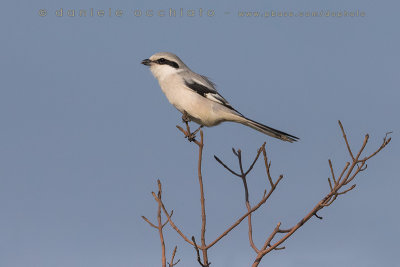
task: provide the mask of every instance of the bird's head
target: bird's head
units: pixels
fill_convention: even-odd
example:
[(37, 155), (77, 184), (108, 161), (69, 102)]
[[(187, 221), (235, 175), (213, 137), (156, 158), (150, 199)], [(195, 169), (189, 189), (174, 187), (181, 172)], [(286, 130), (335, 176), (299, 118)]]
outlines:
[(148, 59), (144, 59), (141, 63), (144, 65), (149, 66), (151, 71), (156, 78), (160, 80), (164, 79), (166, 77), (171, 74), (177, 73), (188, 67), (183, 62), (179, 57), (174, 54), (167, 52), (161, 52), (153, 55)]

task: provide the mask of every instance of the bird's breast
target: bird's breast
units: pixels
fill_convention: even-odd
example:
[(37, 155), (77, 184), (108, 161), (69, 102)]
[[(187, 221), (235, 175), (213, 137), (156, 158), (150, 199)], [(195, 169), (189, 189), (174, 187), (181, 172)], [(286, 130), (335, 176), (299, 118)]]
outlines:
[(172, 79), (166, 80), (160, 80), (160, 86), (162, 90), (166, 96), (169, 102), (173, 105), (182, 113), (186, 111), (193, 121), (199, 124), (206, 126), (213, 126), (218, 124), (222, 122), (224, 118), (221, 118), (220, 114), (221, 105), (202, 96), (192, 90), (184, 85), (183, 81), (177, 77), (169, 77)]

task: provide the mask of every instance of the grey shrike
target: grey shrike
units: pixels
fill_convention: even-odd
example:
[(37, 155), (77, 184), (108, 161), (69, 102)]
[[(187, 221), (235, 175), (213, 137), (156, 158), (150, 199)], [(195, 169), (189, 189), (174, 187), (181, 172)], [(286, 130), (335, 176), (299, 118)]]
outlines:
[(274, 129), (245, 117), (231, 106), (217, 91), (214, 84), (206, 77), (198, 74), (192, 71), (183, 63), (179, 57), (171, 53), (165, 52), (153, 54), (149, 59), (144, 59), (141, 63), (149, 67), (152, 73), (158, 81), (160, 86), (170, 103), (176, 107), (181, 113), (187, 115), (189, 119), (197, 123), (201, 126), (205, 126), (209, 127), (217, 125), (225, 121), (230, 121), (243, 124), (263, 133), (281, 140), (290, 142), (297, 141), (299, 138), (281, 131)]

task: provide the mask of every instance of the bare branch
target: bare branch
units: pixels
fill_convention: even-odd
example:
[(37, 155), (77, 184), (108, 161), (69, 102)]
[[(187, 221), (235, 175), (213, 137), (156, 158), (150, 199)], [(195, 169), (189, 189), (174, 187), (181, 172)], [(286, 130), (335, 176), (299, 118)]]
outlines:
[(332, 184), (330, 178), (328, 178), (328, 180), (331, 192), (333, 189)]
[(185, 135), (186, 138), (188, 136), (187, 132), (180, 126), (178, 125), (175, 126)]
[(287, 233), (291, 231), (293, 229), (291, 228), (289, 229), (280, 229), (279, 228), (278, 233)]
[[(259, 251), (255, 244), (254, 244), (252, 232), (252, 225), (251, 212), (248, 216), (248, 231), (249, 241), (250, 245), (256, 253), (259, 253)], [(246, 203), (247, 210), (250, 211), (251, 209), (251, 207), (248, 201)]]
[(337, 195), (341, 195), (346, 193), (352, 190), (356, 187), (356, 184), (353, 184), (351, 187), (346, 190), (342, 192), (338, 192)]
[[(235, 172), (219, 159), (218, 157), (214, 156), (214, 157), (223, 167), (236, 176), (237, 176), (242, 179), (244, 189), (245, 197), (245, 201), (246, 207), (248, 212), (250, 212), (248, 215), (248, 234), (250, 246), (253, 248), (256, 253), (260, 252), (254, 243), (252, 233), (253, 233), (252, 229), (251, 206), (249, 200), (249, 195), (246, 176), (248, 175), (253, 168), (259, 157), (261, 153), (261, 152), (265, 147), (265, 142), (257, 151), (257, 153), (253, 161), (246, 172), (244, 171), (242, 159), (242, 154), (240, 148), (236, 151), (233, 147), (232, 150), (234, 154), (238, 159), (238, 162), (241, 174), (239, 174)], [(266, 190), (265, 189), (263, 198), (264, 198), (266, 194)]]
[(336, 187), (336, 181), (333, 168), (331, 160), (330, 159), (328, 160), (331, 172), (332, 178), (334, 182), (334, 183)]
[(361, 165), (358, 166), (357, 169), (351, 177), (349, 179), (349, 176), (354, 168), (354, 165), (356, 165), (355, 161), (352, 166), (351, 167), (351, 168), (346, 176), (346, 177), (343, 181), (343, 185), (346, 185), (352, 181), (361, 170), (362, 170), (364, 165), (365, 165), (365, 162), (362, 162)]
[(188, 239), (175, 224), (172, 220), (162, 201), (160, 200), (154, 192), (152, 192), (152, 194), (156, 201), (160, 204), (162, 209), (168, 220), (172, 228), (187, 242), (192, 245), (194, 245), (193, 242)]
[[(161, 210), (161, 204), (157, 201), (158, 202), (157, 215), (157, 226), (149, 221), (145, 216), (141, 217), (152, 227), (157, 229), (159, 233), (161, 246), (162, 251), (161, 255), (162, 255), (161, 261), (162, 259), (162, 267), (166, 267), (165, 247), (164, 237), (163, 233), (163, 229), (166, 224), (168, 221), (163, 224), (162, 225)], [(158, 185), (158, 189), (157, 198), (161, 200), (162, 196), (162, 186), (160, 180), (157, 180)], [(153, 191), (152, 193), (154, 195), (155, 195)], [(171, 215), (172, 217), (172, 211), (171, 213), (170, 217)]]
[(176, 265), (180, 262), (180, 259), (178, 259), (174, 264), (174, 260), (177, 249), (177, 247), (176, 245), (172, 254), (171, 260), (172, 261), (168, 262), (169, 267), (172, 267)]
[(359, 158), (365, 147), (369, 139), (369, 135), (367, 134), (366, 133), (364, 140), (364, 141), (355, 159), (352, 160), (355, 161), (357, 163)]
[(268, 246), (270, 246), (271, 241), (272, 241), (276, 234), (280, 232), (280, 229), (279, 229), (281, 225), (281, 222), (279, 222), (273, 231), (265, 242), (261, 250), (265, 250)]
[(274, 186), (274, 185), (270, 172), (270, 168), (271, 162), (268, 162), (268, 158), (266, 152), (265, 146), (263, 146), (262, 149), (264, 160), (265, 165), (268, 179), (270, 183), (272, 189)]
[(194, 236), (192, 236), (192, 240), (194, 244), (194, 248), (195, 248), (197, 255), (197, 259), (199, 263), (202, 267), (207, 267), (212, 263), (204, 264), (202, 263), (201, 260), (198, 246), (197, 246)]
[(148, 220), (145, 216), (141, 216), (150, 226), (155, 228), (158, 229), (158, 227), (156, 226)]
[(324, 218), (320, 216), (319, 216), (316, 211), (313, 215), (319, 219), (321, 220)]
[[(166, 267), (165, 245), (163, 233), (163, 228), (161, 214), (161, 207), (160, 203), (158, 203), (157, 216), (158, 228), (160, 239), (162, 250), (162, 266), (165, 267)], [(158, 186), (158, 197), (161, 201), (162, 195), (162, 188), (160, 180), (159, 179), (157, 180)]]
[(241, 151), (242, 150), (238, 149), (237, 154), (239, 165), (242, 177), (244, 174), (242, 162)]
[(353, 161), (354, 161), (354, 157), (348, 142), (347, 137), (343, 128), (342, 124), (340, 120), (338, 120), (339, 125), (341, 129), (343, 136), (344, 139), (349, 153)]
[(263, 147), (265, 147), (265, 143), (266, 145), (265, 141), (264, 143), (260, 149), (258, 149), (256, 156), (249, 168), (245, 173), (244, 175), (247, 176), (253, 168), (259, 157)]
[(390, 143), (391, 139), (392, 138), (386, 139), (388, 135), (389, 135), (393, 132), (388, 132), (383, 139), (383, 141), (380, 147), (374, 152), (369, 156), (364, 158), (365, 159), (359, 160), (362, 161), (366, 161), (373, 157), (374, 156), (378, 153), (386, 146)]
[(254, 206), (251, 210), (247, 212), (234, 223), (226, 230), (212, 242), (206, 247), (207, 249), (212, 247), (214, 245), (225, 236), (232, 230), (237, 226), (250, 214), (255, 211), (265, 203), (269, 198), (271, 194), (272, 194), (276, 187), (283, 178), (283, 176), (281, 175), (273, 186), (273, 187), (266, 196), (261, 199), (258, 203), (258, 204)]
[(234, 148), (232, 148), (232, 152), (237, 156), (238, 156), (238, 154)]
[[(207, 246), (205, 241), (206, 223), (205, 201), (204, 193), (204, 189), (202, 177), (202, 156), (204, 144), (203, 132), (204, 131), (200, 130), (200, 134), (201, 138), (200, 142), (196, 141), (195, 141), (199, 148), (198, 167), (198, 177), (200, 189), (201, 212), (202, 221), (201, 230), (201, 240), (202, 248), (204, 248)], [(204, 265), (209, 266), (208, 259), (207, 249), (202, 249)], [(191, 239), (194, 240), (194, 238)]]
[(226, 169), (234, 175), (236, 176), (241, 177), (241, 175), (232, 170), (225, 164), (216, 156), (214, 154), (214, 157), (218, 163), (219, 163)]
[[(275, 183), (270, 172), (271, 163), (269, 160), (266, 151), (266, 142), (258, 149), (256, 155), (246, 171), (243, 165), (242, 150), (232, 148), (232, 152), (237, 157), (240, 171), (236, 172), (229, 167), (216, 156), (214, 156), (217, 162), (235, 176), (240, 177), (242, 181), (244, 190), (245, 202), (247, 212), (239, 218), (212, 242), (207, 245), (205, 240), (206, 224), (206, 213), (205, 206), (204, 187), (202, 177), (202, 162), (204, 143), (203, 130), (202, 132), (201, 127), (192, 133), (189, 126), (188, 119), (184, 120), (187, 129), (177, 126), (177, 127), (185, 136), (190, 142), (194, 142), (199, 147), (198, 168), (198, 178), (200, 190), (201, 214), (201, 230), (200, 234), (201, 242), (201, 247), (197, 244), (194, 236), (189, 240), (175, 224), (172, 220), (173, 211), (169, 214), (166, 209), (162, 200), (162, 190), (160, 181), (158, 181), (158, 194), (151, 192), (158, 204), (158, 211), (157, 216), (158, 222), (158, 226), (150, 222), (146, 217), (141, 216), (150, 226), (159, 230), (162, 247), (163, 263), (163, 267), (165, 266), (165, 248), (162, 230), (167, 223), (187, 242), (195, 248), (199, 264), (204, 267), (209, 267), (211, 263), (208, 260), (208, 250), (242, 222), (247, 216), (248, 222), (248, 237), (250, 245), (257, 255), (252, 266), (254, 267), (258, 266), (263, 257), (271, 251), (285, 249), (282, 244), (296, 232), (300, 228), (314, 216), (319, 219), (323, 219), (317, 213), (325, 207), (329, 206), (336, 200), (338, 196), (348, 193), (356, 187), (355, 184), (348, 186), (349, 183), (353, 181), (359, 172), (366, 170), (368, 160), (380, 152), (391, 140), (387, 132), (380, 147), (374, 152), (368, 156), (361, 158), (370, 136), (366, 134), (362, 144), (356, 155), (352, 151), (344, 129), (342, 123), (338, 121), (348, 152), (351, 158), (351, 162), (346, 162), (339, 176), (336, 177), (332, 161), (328, 160), (331, 176), (328, 180), (330, 190), (309, 212), (294, 225), (290, 228), (286, 229), (280, 229), (281, 225), (280, 221), (265, 241), (262, 248), (258, 249), (253, 239), (252, 213), (259, 209), (269, 198), (283, 178), (281, 174)], [(268, 180), (271, 189), (269, 191), (265, 190), (261, 199), (256, 205), (252, 207), (249, 200), (249, 192), (247, 182), (247, 176), (253, 169), (261, 154), (262, 151)], [(167, 264), (171, 267), (177, 264), (180, 260), (174, 263), (174, 259), (177, 248), (176, 246), (171, 256), (171, 262)], [(161, 209), (168, 219), (163, 224), (161, 220)], [(195, 140), (196, 132), (200, 132), (200, 140)], [(203, 253), (201, 258), (200, 251)]]
[(321, 204), (324, 206), (330, 206), (336, 199), (338, 195), (336, 193), (335, 195), (329, 198)]
[(360, 172), (365, 171), (367, 169), (368, 165), (366, 164), (365, 163), (365, 167), (360, 169)]
[[(364, 166), (370, 157), (366, 157), (362, 160), (358, 160), (365, 148), (369, 138), (369, 134), (365, 135), (364, 141), (360, 149), (355, 157), (351, 150), (343, 127), (339, 120), (339, 124), (345, 140), (348, 151), (352, 159), (352, 163), (350, 166), (350, 162), (346, 162), (341, 174), (335, 182), (335, 178), (331, 161), (329, 159), (329, 164), (332, 176), (335, 183), (334, 187), (328, 177), (328, 181), (330, 186), (330, 192), (304, 217), (294, 226), (288, 230), (280, 230), (278, 225), (271, 234), (264, 245), (263, 249), (258, 253), (252, 266), (254, 267), (258, 266), (262, 258), (268, 253), (273, 250), (275, 250), (311, 218), (315, 216), (320, 219), (323, 218), (317, 215), (317, 213), (321, 209), (330, 205), (334, 202), (339, 195), (342, 195), (354, 189), (356, 185), (355, 184), (341, 192), (338, 191), (352, 181), (360, 171), (365, 170)], [(282, 232), (287, 233), (272, 245), (268, 245), (276, 234)], [(386, 135), (382, 144), (371, 156), (375, 155), (385, 147), (390, 141), (390, 139), (386, 140)], [(353, 171), (357, 164), (357, 169), (353, 172)], [(359, 166), (358, 163), (362, 163)]]
[[(163, 229), (168, 222), (168, 218), (162, 226)], [(172, 217), (174, 211), (172, 209), (171, 212), (169, 216)]]
[(345, 172), (349, 166), (350, 164), (350, 162), (346, 162), (346, 164), (342, 171), (342, 172), (337, 181), (338, 185), (339, 184)]

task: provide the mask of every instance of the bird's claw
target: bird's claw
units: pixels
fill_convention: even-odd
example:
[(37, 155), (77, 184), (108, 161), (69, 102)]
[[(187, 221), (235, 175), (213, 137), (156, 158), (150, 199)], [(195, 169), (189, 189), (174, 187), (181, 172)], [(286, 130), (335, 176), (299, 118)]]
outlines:
[(199, 131), (203, 126), (204, 125), (200, 125), (200, 127), (192, 133), (192, 135), (196, 135), (198, 133), (196, 132), (200, 132)]
[(196, 135), (203, 126), (204, 125), (200, 125), (200, 127), (192, 133), (190, 130), (189, 123), (191, 121), (190, 117), (186, 111), (184, 111), (182, 116), (182, 120), (186, 125), (186, 130), (183, 130), (181, 127), (177, 126), (185, 135), (185, 138), (187, 138), (189, 142), (195, 142), (196, 140)]
[(196, 139), (195, 141), (196, 135), (203, 126), (202, 124), (199, 128), (192, 133), (188, 132), (187, 136), (186, 137), (190, 143), (191, 142), (196, 141)]
[(194, 138), (196, 138), (195, 134), (192, 133), (192, 134), (187, 135), (186, 137), (190, 143), (191, 142), (196, 141), (196, 139)]

